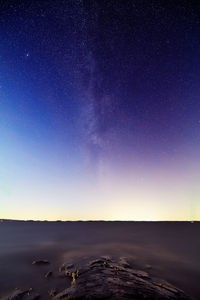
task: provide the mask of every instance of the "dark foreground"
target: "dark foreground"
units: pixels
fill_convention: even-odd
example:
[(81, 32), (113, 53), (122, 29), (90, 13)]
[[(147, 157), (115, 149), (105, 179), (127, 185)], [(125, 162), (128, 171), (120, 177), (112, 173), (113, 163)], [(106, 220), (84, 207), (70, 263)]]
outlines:
[[(126, 257), (132, 269), (147, 272), (151, 278), (160, 278), (164, 281), (166, 281), (193, 297), (200, 300), (200, 286), (199, 282), (200, 274), (200, 222), (188, 223), (190, 222), (18, 222), (14, 221), (10, 222), (5, 221), (0, 224), (0, 298), (7, 295), (17, 287), (22, 289), (31, 288), (39, 293), (41, 299), (50, 299), (48, 292), (56, 288), (56, 294), (71, 286), (71, 277), (62, 276), (62, 272), (59, 272), (59, 267), (64, 263), (69, 264), (75, 262), (81, 266), (94, 259), (104, 255), (112, 257), (117, 262), (121, 256)], [(44, 259), (50, 262), (45, 264), (32, 264), (33, 260)], [(44, 275), (51, 271), (47, 277)], [(106, 275), (110, 271), (106, 269)], [(120, 275), (119, 270), (116, 274)]]

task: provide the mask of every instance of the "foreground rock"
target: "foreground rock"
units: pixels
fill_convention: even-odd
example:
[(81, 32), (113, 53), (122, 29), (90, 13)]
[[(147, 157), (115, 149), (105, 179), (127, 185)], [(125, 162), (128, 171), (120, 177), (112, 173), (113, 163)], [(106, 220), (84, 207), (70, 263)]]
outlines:
[(53, 289), (51, 289), (48, 293), (50, 297), (54, 297), (57, 293), (57, 289), (55, 288)]
[(32, 289), (23, 290), (19, 289), (15, 289), (11, 294), (1, 299), (2, 300), (22, 300), (20, 299), (27, 300), (36, 300), (40, 298), (40, 295), (36, 293), (32, 292)]
[(41, 260), (36, 260), (32, 262), (32, 265), (40, 265), (49, 264), (49, 261), (47, 260), (39, 259)]
[(25, 290), (17, 289), (14, 291), (9, 295), (1, 299), (2, 300), (15, 300), (19, 299), (27, 293), (29, 292), (29, 290)]
[(50, 271), (45, 274), (45, 278), (48, 278), (52, 276), (53, 272), (51, 271)]
[(53, 300), (70, 299), (108, 299), (112, 300), (117, 299), (123, 300), (130, 299), (138, 300), (143, 299), (155, 300), (160, 299), (164, 300), (166, 299), (170, 300), (174, 299), (187, 300), (192, 299), (183, 292), (165, 281), (150, 277), (148, 273), (144, 271), (136, 270), (129, 265), (125, 258), (121, 258), (117, 261), (114, 261), (108, 257), (102, 257), (97, 260), (93, 261), (77, 270), (73, 265), (66, 267), (65, 271), (67, 276), (71, 275), (72, 281), (71, 287), (66, 289), (54, 297)]

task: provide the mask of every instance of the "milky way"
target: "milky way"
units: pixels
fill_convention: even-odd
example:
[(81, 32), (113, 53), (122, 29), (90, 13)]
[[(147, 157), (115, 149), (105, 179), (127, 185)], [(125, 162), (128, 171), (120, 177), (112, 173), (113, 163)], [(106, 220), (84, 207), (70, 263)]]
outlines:
[[(200, 53), (200, 6), (192, 1), (80, 1), (57, 1), (29, 1), (2, 1), (0, 8), (0, 27), (1, 45), (0, 54), (1, 68), (0, 72), (1, 122), (0, 132), (2, 139), (0, 149), (2, 188), (0, 196), (3, 209), (3, 217), (31, 218), (92, 219), (198, 219), (200, 215), (199, 196), (200, 163), (199, 159), (200, 147), (199, 57)], [(25, 207), (21, 216), (18, 210), (19, 206)], [(13, 212), (8, 209), (11, 201), (14, 205)], [(47, 203), (49, 208), (45, 218), (44, 209)], [(39, 214), (36, 206), (41, 208)]]

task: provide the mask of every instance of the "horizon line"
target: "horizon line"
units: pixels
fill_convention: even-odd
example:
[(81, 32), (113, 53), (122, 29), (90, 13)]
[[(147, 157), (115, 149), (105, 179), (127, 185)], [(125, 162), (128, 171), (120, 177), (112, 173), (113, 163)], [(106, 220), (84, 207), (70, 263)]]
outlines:
[(8, 221), (27, 222), (189, 222), (191, 223), (196, 222), (200, 222), (200, 220), (195, 219), (193, 220), (116, 220), (105, 220), (101, 219), (91, 220), (90, 219), (86, 220), (76, 219), (78, 220), (59, 220), (61, 219), (53, 220), (49, 220), (45, 219), (43, 220), (39, 219), (35, 220), (31, 219), (10, 219), (0, 218), (0, 222)]

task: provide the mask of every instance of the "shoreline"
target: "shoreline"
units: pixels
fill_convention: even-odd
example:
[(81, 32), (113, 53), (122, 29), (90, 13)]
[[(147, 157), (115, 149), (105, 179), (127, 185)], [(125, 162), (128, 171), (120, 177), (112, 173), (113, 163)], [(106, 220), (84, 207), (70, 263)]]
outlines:
[[(198, 283), (200, 275), (200, 242), (198, 238), (200, 230), (200, 222), (195, 222), (192, 224), (188, 222), (111, 222), (102, 221), (82, 222), (38, 222), (8, 221), (0, 224), (0, 297), (3, 297), (17, 287), (32, 287), (36, 290), (39, 285), (39, 291), (41, 295), (41, 299), (49, 299), (44, 296), (49, 288), (51, 281), (57, 282), (56, 278), (46, 279), (45, 274), (49, 271), (57, 272), (59, 267), (63, 263), (75, 261), (84, 262), (85, 257), (96, 258), (103, 255), (109, 255), (115, 258), (122, 256), (129, 257), (130, 261), (134, 262), (135, 267), (143, 270), (145, 265), (151, 265), (150, 275), (155, 277), (162, 278), (177, 287), (183, 290), (190, 295), (200, 299), (200, 288)], [(46, 259), (51, 262), (50, 266), (33, 266), (32, 262), (38, 259)], [(60, 290), (65, 287), (64, 281), (61, 285)]]

